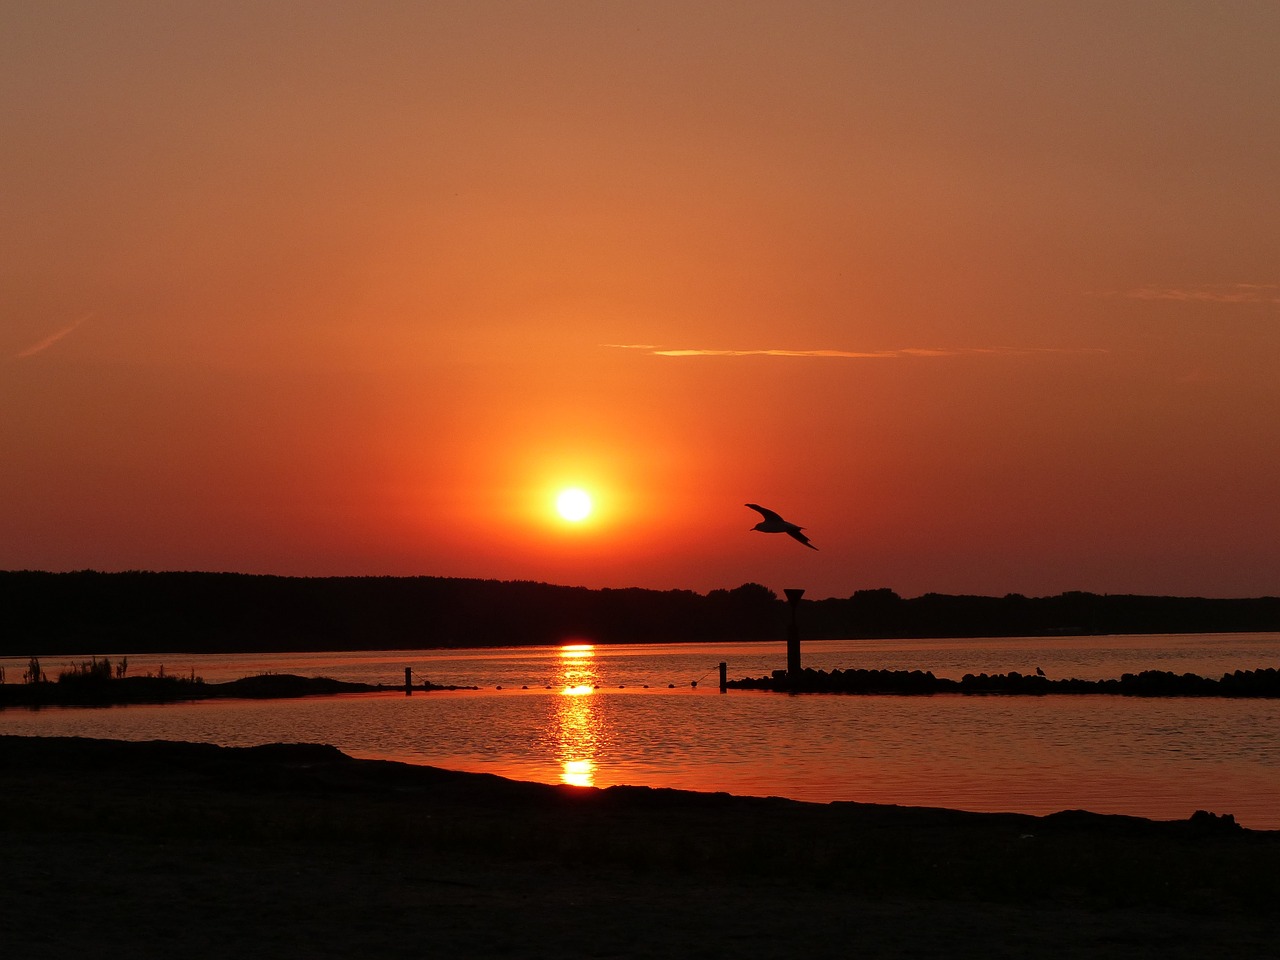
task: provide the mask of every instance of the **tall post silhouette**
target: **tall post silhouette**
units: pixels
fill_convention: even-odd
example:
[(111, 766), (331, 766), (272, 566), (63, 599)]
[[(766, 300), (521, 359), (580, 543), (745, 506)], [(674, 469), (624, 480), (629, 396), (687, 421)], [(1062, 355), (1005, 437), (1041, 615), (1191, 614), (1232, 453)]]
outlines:
[(787, 670), (788, 678), (793, 681), (798, 680), (802, 669), (801, 662), (799, 632), (797, 614), (799, 602), (804, 593), (804, 589), (786, 588), (784, 592), (789, 602), (791, 614), (787, 643)]

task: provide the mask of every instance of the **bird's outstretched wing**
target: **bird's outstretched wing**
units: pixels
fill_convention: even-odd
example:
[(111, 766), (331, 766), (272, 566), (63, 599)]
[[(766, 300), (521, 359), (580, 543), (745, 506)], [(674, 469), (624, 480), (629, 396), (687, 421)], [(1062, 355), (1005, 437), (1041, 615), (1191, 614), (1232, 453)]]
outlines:
[(817, 550), (818, 548), (811, 543), (806, 535), (802, 532), (800, 527), (787, 530), (787, 534), (811, 549)]
[(818, 548), (812, 545), (800, 526), (785, 520), (780, 515), (773, 511), (756, 504), (749, 503), (744, 505), (762, 514), (763, 520), (752, 529), (767, 533), (785, 533), (811, 549), (817, 550)]

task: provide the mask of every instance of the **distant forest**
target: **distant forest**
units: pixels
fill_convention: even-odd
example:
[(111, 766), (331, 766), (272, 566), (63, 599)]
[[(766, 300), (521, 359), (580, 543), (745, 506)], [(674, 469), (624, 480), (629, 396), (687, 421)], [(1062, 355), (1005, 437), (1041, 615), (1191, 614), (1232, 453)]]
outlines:
[[(534, 645), (573, 642), (615, 643), (781, 640), (791, 619), (787, 601), (758, 583), (701, 594), (685, 590), (591, 589), (532, 582), (423, 577), (300, 578), (238, 574), (141, 572), (113, 573), (0, 572), (0, 655), (14, 657), (60, 654), (179, 652), (280, 652), (322, 650)], [(904, 638), (1097, 634), (1280, 631), (1280, 598), (1216, 599), (1102, 595), (1080, 592), (1035, 598), (1013, 594), (998, 598), (933, 594), (904, 599), (890, 589), (858, 590), (851, 597), (800, 601), (798, 619), (801, 638)]]

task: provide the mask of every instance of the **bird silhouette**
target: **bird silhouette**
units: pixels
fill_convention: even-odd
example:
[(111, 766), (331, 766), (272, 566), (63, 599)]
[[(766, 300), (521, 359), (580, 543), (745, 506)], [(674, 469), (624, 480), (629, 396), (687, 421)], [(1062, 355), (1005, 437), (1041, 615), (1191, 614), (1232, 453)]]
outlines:
[(748, 503), (744, 506), (759, 512), (764, 518), (751, 529), (756, 531), (768, 533), (785, 533), (810, 549), (818, 550), (802, 531), (802, 527), (787, 521), (774, 511), (753, 503)]

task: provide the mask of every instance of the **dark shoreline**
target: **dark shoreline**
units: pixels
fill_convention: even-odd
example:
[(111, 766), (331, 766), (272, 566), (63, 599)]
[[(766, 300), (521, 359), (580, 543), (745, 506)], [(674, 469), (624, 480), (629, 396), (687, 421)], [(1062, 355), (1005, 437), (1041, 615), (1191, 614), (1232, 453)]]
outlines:
[[(726, 689), (762, 690), (794, 694), (891, 695), (909, 696), (962, 695), (1042, 696), (1047, 695), (1112, 695), (1146, 697), (1280, 698), (1280, 670), (1268, 668), (1227, 673), (1220, 680), (1164, 671), (1148, 671), (1105, 680), (1054, 679), (1021, 673), (966, 675), (959, 681), (936, 677), (932, 672), (875, 670), (805, 670), (796, 678), (779, 669), (770, 677), (727, 680)], [(78, 673), (55, 682), (0, 684), (0, 707), (99, 706), (188, 702), (224, 698), (270, 699), (404, 691), (404, 686), (348, 682), (325, 677), (304, 677), (292, 674), (262, 674), (219, 683), (207, 683), (197, 678), (141, 676), (114, 679), (99, 673)], [(476, 690), (471, 687), (420, 682), (413, 685), (412, 692)]]
[[(302, 697), (404, 691), (404, 685), (395, 686), (344, 681), (326, 677), (305, 677), (293, 674), (261, 674), (224, 682), (206, 683), (202, 679), (171, 676), (139, 676), (114, 679), (95, 674), (78, 674), (53, 682), (14, 684), (0, 684), (0, 709), (9, 706), (39, 707), (48, 706), (105, 706), (191, 702), (213, 699), (286, 699)], [(413, 692), (472, 690), (477, 688), (420, 682), (412, 685)]]
[[(49, 932), (29, 923), (6, 925), (6, 945), (22, 956), (129, 955), (140, 946), (188, 956), (230, 956), (251, 943), (272, 944), (277, 956), (350, 956), (367, 949), (395, 957), (447, 952), (472, 956), (713, 956), (745, 937), (759, 956), (929, 953), (952, 956), (1137, 956), (1150, 946), (1171, 957), (1274, 955), (1280, 882), (1280, 831), (1250, 831), (1211, 813), (1171, 822), (1069, 811), (1043, 817), (841, 803), (821, 804), (631, 787), (597, 789), (549, 786), (383, 761), (356, 760), (320, 744), (230, 748), (204, 744), (0, 736), (0, 839), (9, 855), (12, 916), (75, 899)], [(560, 929), (559, 942), (529, 943)]]
[(794, 678), (784, 670), (775, 671), (770, 677), (741, 679), (725, 684), (730, 689), (746, 689), (793, 693), (928, 695), (943, 694), (1023, 696), (1064, 695), (1114, 695), (1142, 697), (1280, 698), (1280, 669), (1265, 668), (1227, 673), (1219, 680), (1188, 673), (1150, 670), (1105, 680), (1050, 679), (1042, 675), (1024, 675), (1020, 673), (966, 675), (959, 681), (936, 677), (932, 672), (855, 669), (826, 671), (806, 669)]

